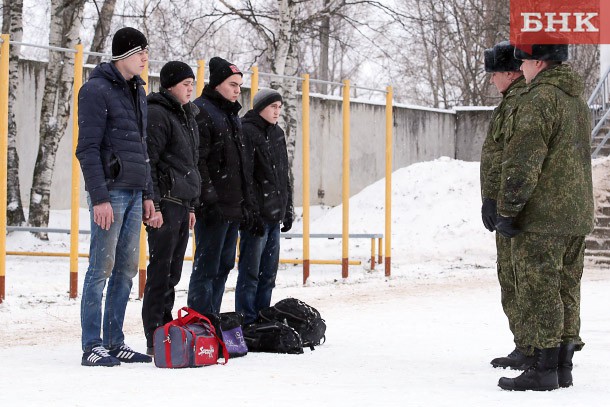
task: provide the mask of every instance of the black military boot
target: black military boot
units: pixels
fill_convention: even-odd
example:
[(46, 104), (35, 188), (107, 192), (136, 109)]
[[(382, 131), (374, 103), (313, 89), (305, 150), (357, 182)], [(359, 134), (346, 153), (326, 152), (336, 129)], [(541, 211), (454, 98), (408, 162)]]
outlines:
[(573, 366), (572, 359), (576, 348), (576, 344), (561, 344), (560, 347), (558, 361), (558, 367), (557, 371), (558, 375), (558, 383), (560, 387), (564, 388), (569, 387), (573, 385), (572, 374), (572, 370)]
[(497, 385), (505, 390), (526, 391), (524, 390), (545, 391), (559, 389), (557, 371), (559, 351), (559, 347), (555, 348), (551, 348), (536, 350), (537, 356), (535, 363), (520, 375), (515, 378), (509, 378), (501, 377)]
[(491, 365), (495, 368), (509, 368), (515, 370), (525, 370), (533, 364), (535, 360), (535, 356), (528, 356), (523, 353), (517, 346), (510, 354), (505, 357), (496, 358), (491, 361)]

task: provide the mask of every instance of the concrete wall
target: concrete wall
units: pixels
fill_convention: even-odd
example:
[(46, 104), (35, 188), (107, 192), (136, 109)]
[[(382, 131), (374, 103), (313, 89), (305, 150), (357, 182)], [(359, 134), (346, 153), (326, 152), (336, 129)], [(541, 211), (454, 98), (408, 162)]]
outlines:
[[(470, 161), (478, 161), (482, 143), (492, 109), (464, 108), (453, 110), (427, 109), (414, 106), (398, 105), (393, 108), (394, 136), (393, 170), (412, 164), (445, 156)], [(338, 205), (341, 201), (342, 187), (342, 102), (340, 98), (320, 98), (313, 96), (311, 100), (310, 119), (311, 136), (310, 167), (310, 194), (312, 204)], [(350, 115), (350, 195), (354, 195), (367, 186), (385, 176), (385, 105), (352, 101)], [(17, 114), (18, 150), (20, 161), (20, 179), (23, 204), (28, 205), (34, 165), (38, 149), (40, 109), (45, 78), (44, 64), (31, 61), (20, 61)], [(70, 194), (72, 134), (71, 121), (60, 144), (52, 185), (51, 206), (55, 209), (67, 209), (70, 204)], [(297, 142), (293, 171), (295, 179), (294, 194), (295, 204), (300, 206), (302, 197), (302, 156), (301, 111), (299, 107)], [(249, 106), (249, 89), (244, 89), (242, 96), (243, 114)], [(81, 205), (86, 206), (84, 183), (81, 176)], [(157, 78), (150, 78), (150, 90), (158, 89)]]

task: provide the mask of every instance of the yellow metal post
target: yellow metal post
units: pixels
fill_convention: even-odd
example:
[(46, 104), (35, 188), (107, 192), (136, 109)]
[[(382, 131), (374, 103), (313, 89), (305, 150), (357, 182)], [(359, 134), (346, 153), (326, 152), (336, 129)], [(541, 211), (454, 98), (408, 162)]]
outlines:
[(302, 193), (303, 221), (303, 284), (306, 284), (309, 277), (310, 269), (310, 155), (310, 95), (310, 81), (309, 74), (303, 74), (302, 93), (302, 175), (303, 189)]
[(376, 263), (375, 242), (375, 238), (372, 238), (371, 241), (371, 270), (374, 270), (375, 268)]
[(9, 85), (9, 44), (10, 38), (8, 34), (1, 35), (2, 43), (0, 46), (0, 303), (2, 303), (5, 297), (6, 252), (7, 202), (7, 160), (8, 138), (8, 107)]
[(197, 73), (196, 90), (196, 95), (198, 98), (201, 94), (203, 90), (204, 86), (205, 64), (205, 60), (199, 60), (197, 61), (198, 65)]
[(383, 261), (383, 238), (379, 238), (378, 241), (378, 264), (380, 264), (381, 265)]
[[(144, 291), (146, 280), (147, 253), (146, 238), (146, 232), (144, 224), (142, 224), (140, 233), (139, 246), (139, 265), (138, 269), (139, 277), (139, 299), (143, 298)], [(145, 92), (148, 93), (148, 70), (149, 66), (148, 62), (147, 62), (143, 71), (141, 77), (146, 83), (144, 87)]]
[(76, 51), (74, 63), (73, 95), (72, 118), (72, 151), (71, 200), (70, 253), (70, 298), (76, 298), (78, 293), (78, 259), (79, 249), (78, 245), (79, 237), (79, 212), (80, 208), (79, 199), (80, 183), (79, 164), (76, 158), (75, 154), (78, 141), (78, 94), (83, 82), (83, 45), (79, 43), (76, 47)]
[(386, 161), (385, 206), (385, 276), (391, 276), (391, 211), (392, 185), (392, 160), (393, 154), (392, 145), (393, 123), (393, 90), (391, 86), (387, 86), (386, 103)]
[(253, 101), (254, 97), (258, 91), (259, 87), (259, 73), (258, 66), (253, 66), (252, 69), (251, 86), (250, 99), (250, 103), (251, 109), (253, 106)]
[(350, 149), (350, 80), (344, 80), (343, 91), (343, 141), (342, 190), (342, 202), (343, 206), (342, 219), (342, 278), (348, 278), (349, 254), (349, 201), (350, 187), (349, 183), (350, 171), (350, 157), (349, 153)]

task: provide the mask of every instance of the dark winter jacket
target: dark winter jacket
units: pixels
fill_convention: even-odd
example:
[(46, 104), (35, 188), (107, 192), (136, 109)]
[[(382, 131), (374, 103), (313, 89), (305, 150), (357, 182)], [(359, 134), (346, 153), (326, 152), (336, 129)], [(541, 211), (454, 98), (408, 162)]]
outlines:
[(200, 139), (199, 154), (199, 168), (201, 180), (200, 210), (195, 211), (199, 218), (203, 213), (203, 209), (213, 204), (218, 204), (224, 218), (231, 221), (241, 221), (245, 210), (251, 205), (250, 188), (251, 181), (246, 178), (243, 165), (245, 155), (241, 125), (238, 115), (241, 105), (237, 102), (230, 102), (216, 91), (206, 86), (201, 96), (193, 101), (200, 111), (196, 118), (199, 130)]
[(250, 165), (253, 175), (253, 191), (256, 199), (255, 208), (266, 222), (279, 222), (284, 220), (287, 214), (292, 218), (293, 211), (292, 186), (289, 174), (289, 165), (285, 138), (283, 130), (276, 124), (272, 124), (263, 119), (256, 111), (250, 109), (242, 119), (243, 132)]
[(137, 76), (128, 82), (123, 77), (113, 63), (102, 63), (93, 70), (89, 79), (79, 91), (78, 108), (79, 133), (76, 154), (81, 166), (86, 186), (93, 205), (110, 201), (109, 189), (120, 189), (142, 190), (144, 199), (151, 199), (153, 191), (146, 144), (146, 125), (147, 119), (146, 96), (142, 86), (144, 82)]
[(161, 88), (160, 93), (152, 93), (147, 97), (148, 103), (148, 109), (147, 144), (154, 190), (154, 201), (157, 209), (160, 199), (168, 200), (194, 208), (199, 196), (201, 181), (198, 168), (198, 159), (199, 137), (198, 128), (195, 118), (199, 110), (192, 102), (182, 105), (167, 89)]

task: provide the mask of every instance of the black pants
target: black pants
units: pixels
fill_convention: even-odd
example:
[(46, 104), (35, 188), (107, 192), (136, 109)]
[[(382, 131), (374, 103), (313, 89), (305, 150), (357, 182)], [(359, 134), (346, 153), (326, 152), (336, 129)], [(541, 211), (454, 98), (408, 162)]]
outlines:
[(143, 325), (148, 347), (153, 347), (153, 334), (155, 329), (172, 320), (172, 310), (175, 298), (175, 287), (180, 281), (184, 257), (189, 235), (189, 208), (179, 204), (167, 201), (161, 201), (161, 210), (163, 217), (163, 225), (159, 228), (146, 227), (147, 232), (150, 258), (147, 270), (147, 279), (144, 292), (142, 311)]

